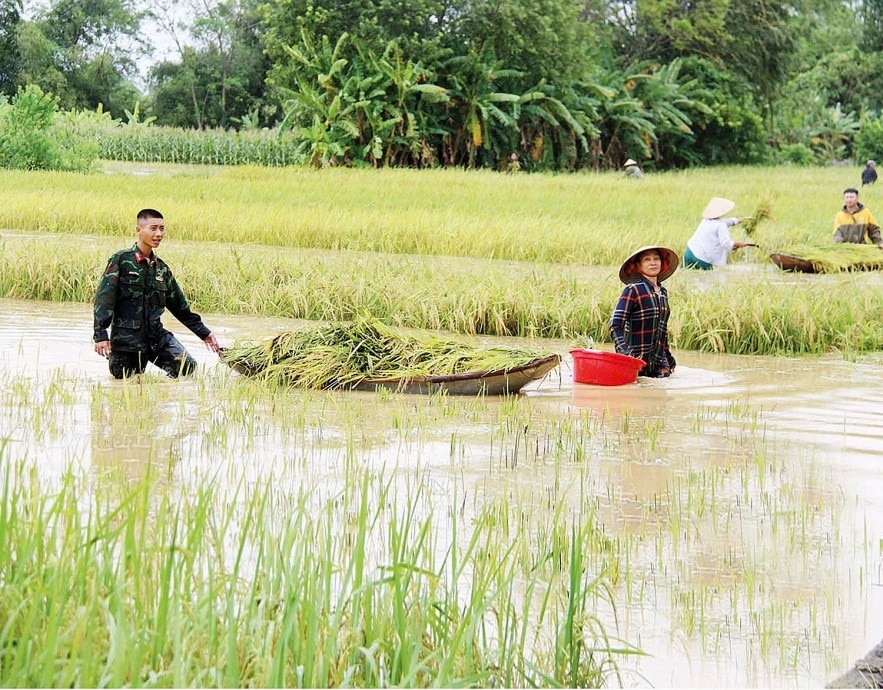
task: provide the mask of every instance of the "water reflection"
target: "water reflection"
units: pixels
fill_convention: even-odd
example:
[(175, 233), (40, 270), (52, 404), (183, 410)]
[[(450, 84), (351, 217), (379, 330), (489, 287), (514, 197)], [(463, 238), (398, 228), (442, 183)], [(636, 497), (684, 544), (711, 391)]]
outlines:
[[(426, 478), (439, 502), (457, 500), (456, 510), (468, 514), (470, 504), (516, 494), (537, 516), (584, 490), (596, 505), (603, 532), (618, 542), (626, 558), (616, 593), (621, 637), (651, 654), (636, 661), (623, 680), (630, 685), (682, 686), (819, 686), (839, 674), (880, 640), (883, 615), (883, 570), (876, 547), (883, 535), (883, 390), (879, 385), (879, 363), (820, 358), (799, 359), (710, 356), (682, 352), (674, 378), (609, 389), (571, 383), (569, 363), (517, 399), (440, 399), (382, 394), (287, 391), (271, 396), (232, 376), (194, 337), (169, 323), (202, 366), (194, 380), (170, 381), (154, 370), (137, 380), (113, 382), (104, 361), (92, 351), (90, 307), (0, 300), (1, 434), (10, 438), (11, 459), (30, 457), (48, 475), (73, 462), (128, 483), (155, 469), (183, 489), (203, 475), (233, 484), (261, 477), (296, 484), (318, 481), (333, 485), (352, 467), (405, 468)], [(297, 324), (286, 320), (207, 316), (223, 344), (243, 333), (260, 338)], [(548, 342), (550, 348), (567, 353), (570, 343)]]
[[(187, 434), (187, 423), (183, 428), (178, 424), (174, 411), (167, 410), (168, 403), (157, 396), (145, 394), (145, 385), (128, 386), (124, 383), (93, 391), (90, 409), (91, 448), (90, 457), (93, 472), (130, 484), (140, 482), (150, 470), (155, 476), (164, 477), (172, 473), (183, 452), (183, 441)], [(190, 423), (192, 433), (198, 430), (196, 424)], [(134, 402), (122, 399), (137, 397)]]

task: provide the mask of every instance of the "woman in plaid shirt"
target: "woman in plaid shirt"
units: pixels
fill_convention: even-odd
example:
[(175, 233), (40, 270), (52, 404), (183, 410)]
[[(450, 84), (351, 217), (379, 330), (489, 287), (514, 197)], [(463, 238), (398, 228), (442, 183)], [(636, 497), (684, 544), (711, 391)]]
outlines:
[(617, 352), (642, 359), (646, 363), (638, 375), (662, 378), (670, 376), (677, 364), (669, 349), (667, 327), (670, 311), (667, 290), (661, 283), (673, 274), (678, 267), (679, 259), (676, 253), (670, 249), (659, 246), (647, 246), (639, 249), (626, 259), (619, 272), (620, 280), (626, 284), (617, 303), (610, 322), (610, 330)]

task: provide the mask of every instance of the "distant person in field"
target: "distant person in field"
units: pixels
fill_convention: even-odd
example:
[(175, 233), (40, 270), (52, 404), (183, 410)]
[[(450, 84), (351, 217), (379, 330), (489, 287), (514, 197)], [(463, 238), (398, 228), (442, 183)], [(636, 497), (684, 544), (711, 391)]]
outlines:
[(623, 165), (626, 177), (633, 179), (639, 180), (644, 178), (644, 173), (635, 160), (629, 157)]
[(616, 352), (641, 359), (646, 365), (639, 371), (639, 375), (659, 378), (669, 377), (675, 368), (676, 362), (669, 348), (667, 327), (670, 313), (667, 289), (661, 283), (672, 275), (678, 267), (679, 260), (675, 251), (659, 246), (644, 246), (632, 253), (620, 267), (619, 276), (625, 286), (615, 307), (609, 326)]
[(509, 174), (518, 173), (521, 169), (521, 163), (517, 153), (513, 152), (509, 155), (506, 172)]
[(94, 300), (94, 350), (108, 359), (110, 372), (117, 379), (143, 373), (148, 362), (152, 362), (170, 377), (189, 376), (195, 371), (197, 363), (173, 334), (163, 327), (161, 317), (166, 308), (212, 350), (217, 353), (220, 349), (218, 342), (199, 316), (191, 310), (183, 293), (167, 264), (157, 256), (155, 250), (164, 239), (166, 228), (162, 214), (154, 209), (143, 209), (137, 214), (136, 241), (131, 248), (117, 252), (109, 260), (99, 283)]
[(843, 191), (844, 207), (835, 215), (833, 237), (835, 243), (847, 243), (864, 244), (869, 241), (883, 249), (880, 227), (869, 209), (858, 200), (859, 192), (854, 188), (848, 188)]
[(710, 271), (715, 266), (722, 266), (726, 264), (731, 251), (751, 246), (751, 242), (733, 241), (729, 229), (747, 218), (741, 217), (723, 217), (737, 205), (730, 200), (714, 196), (703, 211), (703, 219), (688, 242), (684, 255), (684, 267)]
[(875, 183), (877, 181), (878, 175), (876, 168), (876, 162), (873, 160), (867, 160), (866, 166), (861, 175), (861, 180), (862, 186)]

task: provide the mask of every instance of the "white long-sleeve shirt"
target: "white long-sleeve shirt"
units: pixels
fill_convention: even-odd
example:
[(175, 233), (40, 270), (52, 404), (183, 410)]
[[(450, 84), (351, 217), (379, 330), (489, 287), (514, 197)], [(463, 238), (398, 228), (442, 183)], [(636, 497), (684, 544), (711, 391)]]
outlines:
[(729, 252), (733, 249), (734, 241), (730, 235), (729, 228), (735, 226), (740, 221), (736, 218), (719, 218), (715, 219), (703, 219), (692, 236), (686, 244), (696, 258), (714, 265), (721, 266), (726, 264)]

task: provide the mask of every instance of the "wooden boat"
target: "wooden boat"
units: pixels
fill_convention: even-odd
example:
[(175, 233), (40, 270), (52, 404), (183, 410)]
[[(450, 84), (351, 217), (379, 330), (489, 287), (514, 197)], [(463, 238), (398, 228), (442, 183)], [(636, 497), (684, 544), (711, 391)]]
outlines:
[[(526, 384), (540, 379), (557, 367), (561, 359), (559, 354), (551, 354), (506, 370), (471, 372), (447, 375), (421, 376), (402, 378), (366, 378), (352, 384), (348, 389), (359, 390), (387, 390), (404, 393), (430, 394), (442, 391), (452, 395), (501, 395), (518, 393)], [(253, 375), (256, 373), (240, 365), (226, 362), (236, 371), (244, 375)]]
[(770, 254), (771, 260), (784, 271), (794, 272), (815, 273), (817, 272), (816, 268), (812, 262), (808, 260), (800, 258), (791, 254), (776, 252)]
[(507, 370), (476, 372), (465, 372), (459, 374), (385, 379), (367, 378), (355, 384), (353, 388), (359, 390), (374, 390), (385, 389), (405, 393), (414, 393), (429, 394), (442, 391), (452, 395), (501, 395), (518, 393), (527, 383), (541, 379), (559, 365), (561, 357), (557, 354), (552, 354)]
[(805, 251), (800, 253), (774, 252), (770, 254), (771, 260), (784, 271), (810, 273), (827, 273), (883, 270), (883, 252), (873, 245), (851, 244), (841, 243), (823, 247), (807, 247)]

